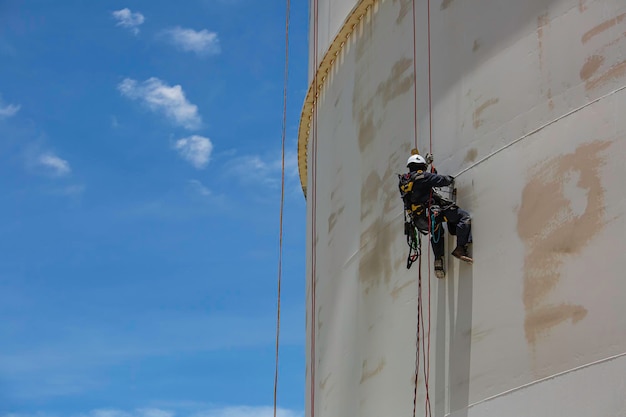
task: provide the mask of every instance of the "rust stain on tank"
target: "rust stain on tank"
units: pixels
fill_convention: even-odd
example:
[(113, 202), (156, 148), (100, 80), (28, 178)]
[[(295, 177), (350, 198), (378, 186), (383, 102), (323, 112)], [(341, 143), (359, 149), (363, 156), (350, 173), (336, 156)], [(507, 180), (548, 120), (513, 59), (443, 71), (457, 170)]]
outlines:
[[(368, 115), (361, 114), (358, 119), (359, 123), (358, 128), (358, 136), (359, 148), (363, 151), (373, 142), (376, 134), (376, 128), (373, 120), (373, 116), (370, 111)], [(365, 111), (362, 112), (365, 113)]]
[(626, 73), (626, 60), (610, 67), (605, 73), (601, 75), (596, 78), (587, 80), (585, 84), (586, 90), (591, 90), (596, 88), (612, 80), (623, 77)]
[(383, 281), (388, 284), (394, 273), (394, 267), (397, 263), (397, 258), (403, 255), (399, 253), (395, 254), (392, 250), (392, 245), (397, 235), (396, 223), (391, 218), (386, 219), (386, 214), (392, 212), (396, 205), (400, 205), (397, 191), (396, 178), (393, 170), (398, 165), (400, 157), (397, 151), (389, 157), (388, 166), (382, 178), (374, 171), (369, 174), (363, 183), (361, 189), (361, 222), (370, 225), (361, 233), (360, 240), (361, 254), (359, 260), (359, 280), (362, 284), (366, 294), (374, 287), (379, 286)]
[(546, 333), (554, 327), (571, 319), (571, 324), (575, 324), (582, 320), (587, 314), (587, 310), (583, 306), (567, 304), (562, 304), (557, 306), (549, 306), (540, 308), (527, 315), (525, 322), (525, 332), (528, 343), (535, 344), (539, 336)]
[(358, 38), (355, 47), (355, 56), (357, 61), (361, 60), (367, 53), (372, 42), (372, 27), (373, 19), (368, 23), (366, 19), (362, 19), (360, 25), (364, 25), (362, 34)]
[(579, 73), (581, 80), (587, 81), (590, 77), (594, 75), (604, 62), (606, 57), (599, 55), (593, 55), (588, 57), (581, 69)]
[(539, 58), (540, 68), (543, 69), (544, 63), (544, 47), (543, 43), (544, 33), (544, 27), (549, 24), (549, 16), (547, 12), (546, 13), (538, 16), (537, 21), (537, 34), (539, 49)]
[(581, 41), (584, 44), (588, 42), (593, 37), (600, 34), (622, 22), (626, 16), (626, 12), (622, 14), (617, 16), (613, 18), (607, 20), (596, 26), (587, 32), (582, 36)]
[(396, 24), (399, 25), (404, 19), (409, 12), (412, 11), (412, 1), (410, 0), (394, 0), (394, 3), (400, 2), (400, 9), (398, 15), (396, 19)]
[(471, 148), (466, 154), (464, 161), (466, 163), (470, 163), (475, 161), (477, 157), (478, 152), (476, 148)]
[(582, 14), (585, 10), (586, 12), (587, 6), (585, 4), (586, 0), (579, 0), (579, 6), (578, 4), (579, 10)]
[(397, 258), (394, 264), (394, 271), (399, 271), (402, 267), (406, 265), (405, 259), (401, 258)]
[(478, 41), (479, 40), (475, 39), (473, 44), (472, 51), (474, 52), (478, 51), (481, 45)]
[(376, 367), (376, 368), (368, 370), (367, 367), (367, 360), (364, 360), (362, 364), (362, 372), (360, 382), (361, 385), (366, 381), (376, 376), (381, 373), (384, 368), (386, 364), (385, 359), (380, 359)]
[(396, 301), (402, 291), (415, 282), (413, 281), (408, 281), (398, 287), (399, 286), (394, 287), (390, 294), (392, 297), (394, 301)]
[(399, 60), (393, 65), (390, 76), (382, 83), (377, 88), (376, 95), (382, 99), (384, 107), (392, 100), (398, 96), (409, 91), (414, 84), (414, 77), (412, 71), (404, 77), (403, 75), (407, 70), (412, 69), (413, 63), (412, 59), (404, 58)]
[[(601, 152), (609, 147), (612, 142), (606, 141), (595, 141), (578, 147), (575, 152), (556, 157), (545, 162), (533, 169), (533, 174), (522, 191), (522, 202), (518, 212), (517, 232), (525, 245), (523, 302), (526, 312), (526, 323), (535, 324), (534, 314), (542, 308), (541, 303), (561, 280), (561, 267), (569, 255), (580, 253), (603, 228), (604, 224), (605, 191), (601, 184), (600, 169), (604, 162)], [(570, 199), (571, 188), (579, 197), (576, 202)], [(535, 343), (531, 333), (526, 334), (529, 343)]]
[(363, 249), (359, 264), (359, 280), (364, 284), (364, 291), (367, 295), (371, 289), (380, 285), (383, 280), (389, 284), (393, 271), (390, 249), (395, 237), (394, 232), (389, 225), (385, 225), (381, 220), (377, 220), (361, 234), (360, 244)]
[(473, 124), (474, 128), (478, 128), (483, 124), (483, 120), (480, 117), (484, 110), (490, 106), (491, 106), (499, 102), (499, 98), (492, 98), (488, 100), (487, 100), (476, 109), (473, 114)]
[(382, 181), (376, 172), (372, 171), (366, 178), (362, 186), (361, 191), (361, 221), (363, 221), (371, 212), (375, 204), (378, 200), (380, 194)]
[(329, 217), (328, 222), (328, 234), (330, 235), (332, 232), (334, 228), (337, 221), (337, 219), (343, 212), (345, 208), (345, 206), (341, 206), (337, 211), (332, 213)]
[(444, 10), (448, 8), (453, 2), (455, 0), (443, 0), (440, 7), (440, 10)]
[(319, 388), (322, 390), (324, 390), (328, 382), (332, 375), (332, 373), (329, 373), (324, 379), (319, 382)]

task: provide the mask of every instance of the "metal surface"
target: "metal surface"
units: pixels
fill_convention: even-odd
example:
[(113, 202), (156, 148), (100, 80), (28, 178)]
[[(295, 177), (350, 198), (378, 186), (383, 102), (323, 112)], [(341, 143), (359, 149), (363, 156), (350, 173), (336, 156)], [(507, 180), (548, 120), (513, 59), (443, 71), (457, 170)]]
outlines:
[[(315, 399), (315, 416), (356, 416), (411, 415), (413, 404), (417, 286), (417, 266), (405, 270), (406, 248), (396, 173), (401, 173), (413, 142), (414, 119), (417, 113), (419, 150), (433, 152), (439, 172), (457, 174), (458, 204), (472, 212), (475, 262), (471, 267), (448, 258), (448, 277), (439, 281), (431, 274), (431, 325), (430, 388), (433, 415), (474, 416), (626, 416), (626, 289), (626, 217), (626, 164), (626, 3), (622, 0), (528, 0), (444, 0), (431, 3), (432, 75), (432, 151), (429, 145), (427, 2), (416, 0), (416, 36), (413, 40), (413, 2), (405, 0), (374, 1), (368, 13), (347, 32), (344, 24), (364, 2), (319, 0), (318, 63), (335, 45), (336, 34), (349, 33), (319, 85), (315, 208), (311, 203), (312, 178), (307, 167), (311, 166), (310, 135), (300, 129), (300, 170), (307, 192), (308, 255), (311, 251), (314, 207), (316, 227), (316, 307), (314, 328), (311, 323), (312, 258), (307, 259), (308, 353), (315, 337), (315, 381), (311, 388), (311, 354), (307, 360), (307, 414), (311, 416), (311, 392)], [(420, 376), (417, 415), (424, 415), (424, 380)], [(313, 109), (312, 103), (303, 113), (303, 125)], [(341, 17), (327, 11), (332, 7), (347, 14)], [(425, 255), (422, 276), (429, 278)], [(417, 59), (413, 74), (414, 46)]]

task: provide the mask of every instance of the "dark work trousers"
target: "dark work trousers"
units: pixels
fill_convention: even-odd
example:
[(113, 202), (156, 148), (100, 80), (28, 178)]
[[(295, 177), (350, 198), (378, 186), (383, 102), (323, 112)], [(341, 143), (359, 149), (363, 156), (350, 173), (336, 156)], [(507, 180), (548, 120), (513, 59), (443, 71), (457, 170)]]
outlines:
[(431, 222), (431, 244), (435, 258), (439, 258), (444, 256), (445, 248), (444, 241), (445, 231), (442, 223), (447, 222), (450, 233), (457, 236), (457, 246), (463, 246), (472, 242), (471, 227), (471, 219), (470, 214), (454, 205), (442, 211), (439, 215), (435, 217), (435, 223), (434, 228)]

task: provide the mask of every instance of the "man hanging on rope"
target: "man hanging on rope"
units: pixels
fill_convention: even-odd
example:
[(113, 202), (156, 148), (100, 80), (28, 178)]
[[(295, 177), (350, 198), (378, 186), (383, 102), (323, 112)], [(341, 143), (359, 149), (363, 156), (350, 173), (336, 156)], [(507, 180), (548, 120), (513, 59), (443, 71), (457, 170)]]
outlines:
[(471, 218), (468, 212), (461, 209), (453, 202), (446, 199), (436, 192), (432, 187), (443, 187), (451, 185), (454, 181), (453, 176), (439, 175), (433, 167), (432, 172), (427, 171), (428, 165), (432, 164), (432, 156), (428, 153), (425, 158), (418, 154), (414, 153), (409, 158), (407, 162), (409, 173), (400, 176), (400, 191), (404, 201), (405, 209), (411, 213), (411, 219), (416, 228), (424, 233), (431, 232), (431, 243), (435, 258), (434, 264), (436, 276), (440, 278), (445, 278), (444, 245), (444, 236), (442, 223), (447, 222), (449, 232), (457, 237), (457, 245), (451, 255), (465, 262), (472, 263), (473, 259), (468, 255), (468, 244), (472, 242), (471, 229)]

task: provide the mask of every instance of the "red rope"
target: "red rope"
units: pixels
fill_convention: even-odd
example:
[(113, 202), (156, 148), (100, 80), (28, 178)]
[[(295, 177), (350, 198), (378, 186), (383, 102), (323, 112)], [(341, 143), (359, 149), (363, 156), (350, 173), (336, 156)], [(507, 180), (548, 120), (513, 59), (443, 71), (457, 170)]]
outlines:
[[(427, 0), (427, 20), (428, 42), (428, 84), (429, 126), (429, 151), (432, 156), (433, 153), (432, 111), (433, 109), (432, 104), (431, 51), (431, 15), (430, 0)], [(430, 360), (430, 346), (431, 342), (430, 338), (431, 328), (431, 279), (430, 256), (430, 251), (428, 251), (429, 255), (428, 280), (428, 319), (427, 346), (426, 353)], [(426, 404), (426, 415), (431, 416), (431, 408), (429, 392), (430, 361), (428, 360), (425, 365), (425, 370)], [(434, 165), (431, 165), (431, 171), (435, 170)], [(430, 238), (433, 231), (429, 230), (429, 238)], [(429, 220), (429, 229), (431, 223)]]
[(418, 285), (417, 308), (417, 319), (416, 342), (416, 354), (415, 369), (414, 384), (413, 413), (413, 417), (416, 417), (417, 400), (418, 388), (418, 381), (420, 365), (420, 332), (421, 300), (422, 302), (421, 293), (421, 281), (422, 257), (420, 256), (418, 260)]
[(290, 0), (286, 0), (285, 37), (285, 66), (284, 71), (283, 104), (282, 134), (281, 143), (281, 192), (280, 203), (279, 236), (278, 276), (277, 283), (277, 311), (275, 351), (275, 370), (274, 381), (273, 404), (273, 416), (277, 417), (277, 401), (279, 368), (279, 353), (281, 306), (282, 258), (283, 260), (283, 228), (285, 189), (285, 154), (286, 134), (287, 112), (287, 95), (288, 79), (289, 57), (289, 30), (290, 8)]
[(414, 84), (414, 141), (415, 149), (418, 149), (418, 126), (417, 103), (417, 80), (416, 57), (416, 21), (415, 4), (415, 0), (413, 0), (412, 5), (413, 17), (413, 62)]
[(316, 184), (317, 170), (317, 132), (318, 118), (317, 114), (318, 84), (317, 72), (318, 66), (318, 0), (313, 0), (313, 39), (314, 49), (313, 53), (314, 57), (314, 98), (313, 112), (311, 150), (311, 172), (312, 176), (311, 205), (312, 220), (311, 263), (311, 337), (310, 370), (310, 403), (311, 417), (315, 417), (315, 384), (316, 350), (315, 346), (316, 332), (316, 243), (317, 239), (316, 230), (316, 210), (317, 188)]
[[(418, 285), (417, 308), (416, 342), (415, 371), (414, 376), (413, 417), (416, 417), (419, 372), (420, 366), (420, 315), (421, 293), (421, 280), (422, 258), (420, 255), (418, 258)], [(414, 83), (414, 144), (416, 150), (418, 148), (417, 103), (417, 78), (416, 55), (416, 21), (415, 0), (412, 0), (412, 7), (413, 41), (413, 61)], [(420, 239), (418, 251), (421, 251), (421, 241)]]

